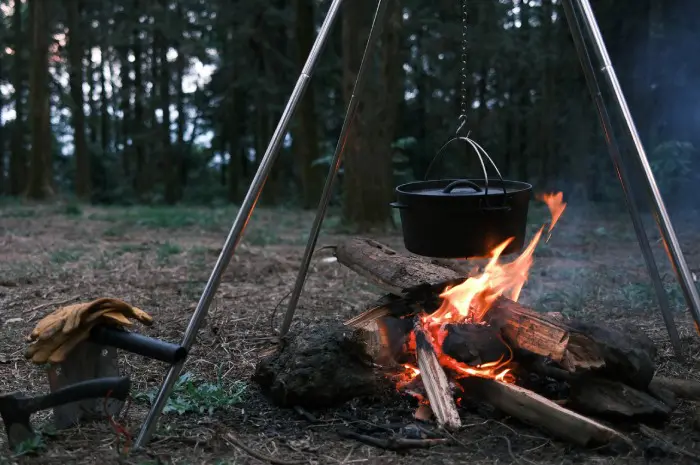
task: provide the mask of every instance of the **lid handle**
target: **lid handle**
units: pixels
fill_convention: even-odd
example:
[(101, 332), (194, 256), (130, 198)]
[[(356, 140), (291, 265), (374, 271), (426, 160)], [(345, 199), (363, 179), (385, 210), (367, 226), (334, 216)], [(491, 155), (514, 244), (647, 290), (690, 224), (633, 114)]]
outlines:
[(456, 180), (447, 185), (442, 191), (443, 193), (447, 194), (451, 192), (454, 188), (462, 186), (467, 186), (471, 187), (477, 191), (475, 192), (481, 192), (482, 190), (477, 184), (469, 180)]

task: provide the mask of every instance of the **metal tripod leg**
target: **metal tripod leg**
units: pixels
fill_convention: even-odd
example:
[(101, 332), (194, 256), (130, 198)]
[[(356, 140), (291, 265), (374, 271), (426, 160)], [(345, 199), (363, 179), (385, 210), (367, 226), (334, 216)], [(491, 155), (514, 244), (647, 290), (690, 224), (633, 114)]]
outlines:
[[(279, 153), (279, 149), (286, 134), (289, 123), (307, 87), (323, 48), (326, 43), (334, 21), (338, 15), (343, 0), (334, 0), (322, 25), (286, 106), (249, 189), (234, 222), (213, 270), (187, 327), (182, 344), (187, 350), (191, 347), (217, 290), (222, 276), (232, 257), (253, 211), (272, 167)], [(135, 448), (143, 447), (149, 440), (165, 405), (179, 376), (185, 362), (184, 360), (171, 366), (167, 374), (154, 403), (143, 424), (135, 443)]]
[(682, 358), (682, 347), (669, 303), (667, 294), (664, 288), (644, 225), (633, 194), (631, 181), (614, 134), (611, 120), (604, 102), (594, 67), (585, 42), (579, 19), (570, 0), (563, 2), (565, 13), (570, 29), (575, 47), (592, 97), (596, 105), (600, 122), (603, 128), (607, 145), (621, 185), (632, 222), (659, 304), (674, 352), (677, 358)]
[(343, 154), (358, 102), (358, 95), (360, 95), (365, 81), (366, 69), (370, 61), (368, 58), (375, 46), (383, 25), (384, 14), (389, 0), (379, 0), (375, 14), (358, 71), (352, 94), (349, 101), (340, 135), (321, 196), (317, 210), (294, 286), (280, 331), (280, 337), (285, 336), (289, 330), (305, 281), (310, 263), (330, 199), (333, 187), (342, 159)]
[(697, 327), (700, 331), (700, 297), (686, 262), (672, 224), (645, 153), (644, 149), (612, 64), (592, 9), (589, 0), (566, 0), (571, 3), (575, 1), (582, 13), (582, 21), (593, 42), (595, 54), (602, 64), (602, 70), (607, 82), (610, 87), (625, 121), (626, 128), (635, 146), (636, 158), (645, 176), (647, 190), (651, 201), (656, 222), (661, 232), (665, 248), (675, 272), (688, 306)]

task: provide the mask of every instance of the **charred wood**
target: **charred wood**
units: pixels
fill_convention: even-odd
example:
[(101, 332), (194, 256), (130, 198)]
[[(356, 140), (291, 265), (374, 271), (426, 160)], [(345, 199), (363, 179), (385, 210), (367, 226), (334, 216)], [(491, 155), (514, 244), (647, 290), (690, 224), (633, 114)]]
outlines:
[(666, 421), (673, 410), (661, 401), (646, 393), (619, 382), (606, 379), (587, 377), (583, 377), (571, 384), (567, 406), (581, 413), (614, 421), (625, 420), (632, 420), (659, 423)]
[(336, 406), (352, 399), (377, 395), (385, 389), (390, 389), (387, 377), (379, 370), (375, 369), (374, 360), (377, 356), (377, 348), (374, 334), (364, 330), (351, 329), (346, 327), (331, 327), (308, 334), (300, 334), (292, 335), (272, 353), (265, 356), (259, 361), (252, 379), (260, 386), (262, 391), (277, 405), (290, 408), (297, 406), (311, 410)]
[(442, 352), (459, 362), (473, 367), (487, 363), (508, 360), (510, 356), (510, 351), (497, 330), (489, 326), (472, 324), (450, 324), (445, 327), (447, 334), (442, 343)]

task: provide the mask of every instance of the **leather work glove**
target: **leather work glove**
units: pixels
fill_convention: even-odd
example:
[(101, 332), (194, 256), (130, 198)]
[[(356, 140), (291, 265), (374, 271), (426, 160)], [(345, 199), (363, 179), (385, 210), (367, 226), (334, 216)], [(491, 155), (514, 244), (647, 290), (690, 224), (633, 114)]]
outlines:
[(130, 317), (135, 319), (149, 327), (152, 323), (152, 317), (140, 309), (132, 306), (118, 299), (106, 298), (101, 298), (88, 303), (76, 304), (63, 307), (48, 315), (38, 322), (34, 329), (28, 337), (27, 341), (43, 340), (51, 338), (58, 332), (68, 333), (74, 330), (80, 325), (82, 321), (92, 321), (92, 319), (109, 312), (115, 312), (120, 313), (126, 317)]
[(117, 299), (101, 298), (88, 303), (70, 305), (59, 309), (40, 320), (27, 339), (31, 342), (25, 353), (25, 357), (38, 364), (47, 363), (59, 363), (65, 360), (66, 355), (80, 343), (88, 338), (93, 327), (99, 324), (115, 325), (123, 327), (133, 325), (130, 317), (150, 327), (153, 321), (152, 317), (142, 310)]

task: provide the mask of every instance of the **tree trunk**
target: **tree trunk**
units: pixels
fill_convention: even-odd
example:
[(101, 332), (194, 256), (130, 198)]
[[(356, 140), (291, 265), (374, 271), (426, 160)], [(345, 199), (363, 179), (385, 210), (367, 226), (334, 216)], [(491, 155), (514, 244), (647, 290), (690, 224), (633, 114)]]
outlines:
[[(119, 107), (123, 114), (121, 122), (120, 133), (122, 171), (126, 179), (130, 179), (132, 172), (133, 141), (132, 127), (132, 123), (134, 119), (131, 97), (133, 95), (134, 79), (130, 74), (133, 69), (133, 64), (129, 63), (128, 59), (129, 55), (129, 44), (117, 47), (119, 59), (121, 86)], [(121, 20), (127, 21), (125, 14)]]
[[(323, 187), (325, 170), (321, 165), (313, 166), (313, 162), (319, 158), (319, 145), (316, 110), (315, 105), (315, 95), (312, 88), (307, 91), (299, 106), (299, 123), (294, 141), (296, 158), (300, 170), (302, 190), (302, 202), (303, 208), (310, 209), (316, 207)], [(314, 0), (296, 0), (296, 27), (298, 66), (302, 67), (311, 48), (313, 43), (315, 27), (314, 16)]]
[(107, 37), (109, 33), (108, 13), (106, 10), (108, 3), (105, 2), (100, 5), (100, 29), (99, 33), (100, 51), (99, 78), (100, 82), (100, 140), (103, 157), (111, 152), (110, 115), (108, 110), (109, 100), (106, 87), (107, 81), (106, 73), (109, 66), (108, 56), (109, 52)]
[(171, 205), (176, 203), (178, 199), (177, 195), (179, 179), (178, 166), (175, 155), (172, 149), (170, 124), (171, 118), (170, 106), (171, 102), (170, 87), (170, 67), (167, 58), (169, 43), (164, 29), (167, 25), (167, 5), (161, 2), (163, 12), (157, 29), (155, 33), (155, 46), (159, 64), (159, 73), (158, 77), (160, 102), (158, 106), (162, 109), (162, 116), (160, 154), (165, 177), (165, 186), (164, 199), (165, 203)]
[(29, 198), (40, 200), (50, 197), (53, 193), (50, 183), (48, 163), (51, 159), (51, 138), (49, 96), (49, 71), (48, 66), (49, 32), (49, 24), (48, 5), (42, 0), (29, 0), (29, 4), (32, 27), (32, 45), (30, 77), (30, 96), (32, 151), (30, 174), (26, 194)]
[[(183, 82), (187, 60), (185, 54), (185, 48), (182, 46), (185, 38), (184, 22), (179, 32), (180, 41), (176, 45), (177, 54), (176, 65), (176, 94), (177, 122), (177, 145), (176, 149), (173, 153), (174, 158), (173, 179), (176, 201), (182, 200), (184, 184), (187, 177), (187, 169), (186, 157), (188, 156), (187, 149), (185, 142), (185, 129), (187, 122), (187, 116), (185, 112), (185, 97), (183, 89)], [(178, 3), (178, 18), (184, 18), (184, 14), (181, 3)]]
[[(392, 196), (392, 165), (390, 145), (393, 138), (400, 87), (395, 84), (400, 81), (399, 34), (401, 22), (400, 9), (397, 0), (391, 0), (385, 13), (388, 17), (382, 37), (379, 78), (368, 77), (364, 93), (366, 97), (358, 105), (353, 134), (348, 137), (345, 160), (345, 193), (343, 219), (365, 231), (374, 227), (387, 225), (391, 217), (389, 204)], [(371, 22), (371, 4), (348, 4), (343, 12), (342, 32), (343, 36), (343, 91), (347, 103), (351, 95)]]
[(24, 79), (25, 62), (24, 61), (26, 41), (22, 28), (22, 8), (15, 8), (12, 20), (15, 52), (13, 63), (14, 68), (13, 73), (14, 100), (16, 117), (12, 127), (9, 167), (9, 195), (20, 195), (27, 184), (27, 155), (25, 143), (24, 103), (23, 98), (25, 86)]
[(80, 18), (82, 10), (81, 0), (70, 0), (67, 13), (68, 18), (69, 36), (68, 48), (70, 73), (70, 90), (73, 106), (71, 111), (74, 134), (74, 154), (76, 167), (75, 184), (75, 192), (78, 198), (85, 200), (89, 199), (91, 191), (90, 163), (86, 140), (83, 88), (83, 75), (82, 58), (84, 53)]
[[(132, 30), (134, 61), (134, 119), (130, 136), (133, 142), (134, 152), (135, 157), (134, 162), (134, 170), (133, 187), (138, 197), (142, 197), (148, 190), (148, 176), (146, 168), (146, 157), (144, 141), (145, 120), (144, 97), (145, 99), (143, 69), (143, 47), (142, 40), (139, 35), (140, 31), (137, 14), (132, 18), (133, 24), (133, 32)], [(139, 0), (134, 0), (133, 5), (134, 12), (138, 12), (141, 6)]]
[(99, 142), (99, 128), (98, 103), (98, 96), (97, 92), (99, 77), (99, 70), (98, 66), (92, 58), (91, 50), (87, 49), (88, 65), (87, 69), (89, 80), (89, 110), (90, 114), (89, 123), (89, 138), (91, 146), (91, 150), (97, 150)]
[(246, 155), (243, 140), (245, 129), (246, 101), (245, 94), (240, 88), (236, 87), (233, 92), (233, 117), (227, 117), (229, 127), (228, 142), (228, 148), (230, 157), (228, 167), (228, 200), (233, 203), (240, 201), (240, 184), (245, 172)]

